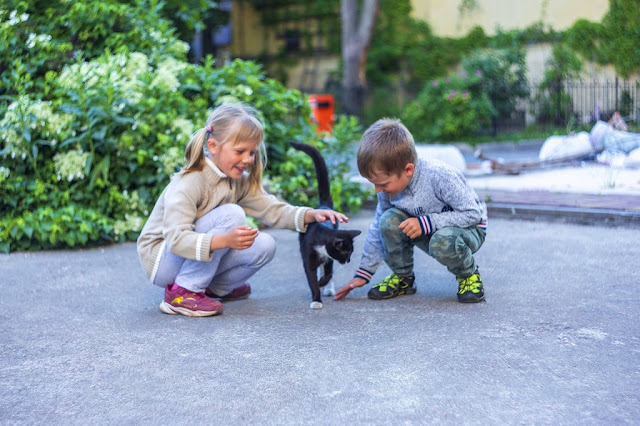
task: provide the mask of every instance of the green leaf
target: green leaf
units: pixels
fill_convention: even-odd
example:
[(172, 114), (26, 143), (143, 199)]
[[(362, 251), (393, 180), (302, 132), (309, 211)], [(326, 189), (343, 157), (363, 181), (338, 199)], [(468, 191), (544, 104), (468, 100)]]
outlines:
[(71, 247), (74, 247), (76, 243), (76, 233), (72, 232), (67, 232), (64, 237), (65, 242)]
[(34, 230), (33, 227), (29, 226), (25, 226), (24, 228), (23, 226), (23, 233), (30, 238), (32, 238)]
[(59, 148), (62, 148), (74, 143), (79, 142), (85, 137), (85, 134), (83, 134), (64, 140), (59, 146)]
[(98, 127), (98, 129), (92, 133), (91, 137), (95, 140), (99, 140), (99, 141), (104, 139), (107, 131), (107, 126), (103, 125), (103, 126)]
[(93, 163), (94, 157), (92, 154), (89, 154), (86, 159), (84, 167), (84, 171), (85, 175), (90, 175), (91, 168)]

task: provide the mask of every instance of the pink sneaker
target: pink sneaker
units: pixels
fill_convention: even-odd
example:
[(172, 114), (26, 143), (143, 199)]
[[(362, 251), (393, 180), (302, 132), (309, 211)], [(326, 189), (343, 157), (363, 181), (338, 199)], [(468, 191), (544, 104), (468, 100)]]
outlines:
[(225, 296), (220, 296), (216, 295), (213, 291), (208, 288), (206, 289), (205, 293), (208, 297), (215, 298), (219, 299), (223, 301), (231, 301), (235, 300), (246, 299), (251, 293), (251, 288), (249, 283), (245, 282), (233, 290)]
[(205, 294), (192, 292), (175, 284), (166, 286), (165, 291), (164, 300), (160, 305), (160, 310), (164, 313), (174, 315), (179, 314), (194, 317), (212, 316), (222, 313), (223, 309), (223, 304), (216, 300), (209, 298)]

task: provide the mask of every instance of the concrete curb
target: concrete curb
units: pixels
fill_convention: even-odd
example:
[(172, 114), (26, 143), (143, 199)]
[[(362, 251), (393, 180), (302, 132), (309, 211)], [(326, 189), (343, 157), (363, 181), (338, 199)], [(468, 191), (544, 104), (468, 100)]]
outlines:
[(539, 220), (590, 225), (636, 227), (640, 227), (640, 211), (634, 211), (607, 209), (587, 208), (541, 205), (491, 202), (487, 203), (489, 218), (495, 217), (524, 220)]

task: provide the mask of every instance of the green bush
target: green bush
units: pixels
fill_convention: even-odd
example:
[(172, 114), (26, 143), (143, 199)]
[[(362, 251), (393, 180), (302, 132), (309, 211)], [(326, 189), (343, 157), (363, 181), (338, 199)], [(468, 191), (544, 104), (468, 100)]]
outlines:
[(99, 242), (105, 239), (110, 239), (110, 233), (114, 222), (93, 209), (78, 208), (74, 206), (67, 206), (60, 209), (54, 209), (50, 207), (41, 207), (32, 212), (30, 211), (25, 212), (19, 217), (4, 219), (0, 228), (0, 252), (8, 253), (9, 251), (50, 249), (67, 247), (84, 246)]
[(404, 109), (402, 117), (404, 123), (409, 129), (417, 141), (430, 142), (458, 139), (467, 135), (472, 135), (482, 129), (487, 128), (494, 110), (482, 85), (483, 78), (480, 72), (464, 78), (454, 76), (433, 80), (426, 85), (415, 100)]
[(47, 96), (45, 74), (50, 71), (60, 72), (63, 67), (74, 62), (80, 56), (88, 60), (101, 56), (106, 49), (119, 53), (140, 52), (150, 56), (180, 55), (186, 53), (185, 43), (177, 41), (169, 21), (161, 17), (162, 3), (156, 0), (141, 0), (125, 2), (117, 0), (70, 1), (56, 0), (48, 2), (37, 0), (6, 0), (0, 7), (0, 88), (0, 94), (14, 93), (9, 80), (15, 58), (19, 59), (23, 64), (28, 75), (32, 77), (36, 90)]
[[(0, 106), (0, 252), (77, 246), (108, 241), (124, 241), (136, 238), (160, 192), (183, 163), (184, 149), (193, 132), (203, 125), (212, 108), (223, 102), (246, 102), (256, 107), (262, 116), (269, 159), (266, 178), (282, 171), (282, 164), (290, 162), (288, 140), (313, 142), (318, 139), (310, 123), (311, 112), (307, 100), (299, 91), (287, 89), (277, 81), (267, 78), (258, 64), (239, 60), (218, 69), (210, 58), (200, 65), (186, 63), (186, 45), (173, 37), (172, 31), (159, 17), (160, 29), (152, 28), (159, 6), (154, 1), (144, 16), (141, 1), (131, 10), (107, 0), (102, 6), (87, 1), (76, 7), (67, 2), (58, 10), (43, 8), (50, 17), (73, 16), (99, 28), (95, 34), (76, 20), (72, 25), (73, 58), (56, 61), (61, 49), (39, 50), (36, 61), (21, 49), (14, 58), (4, 50), (0, 51), (4, 92)], [(5, 10), (0, 15), (14, 18), (0, 23), (0, 45), (9, 46), (16, 43), (16, 34), (4, 30), (9, 26), (23, 35), (37, 28), (46, 28), (43, 17), (31, 15), (25, 18)], [(334, 189), (338, 209), (357, 208), (360, 189), (336, 178)], [(323, 146), (328, 157), (357, 138), (357, 123), (347, 120), (351, 124), (339, 126), (333, 142)], [(137, 24), (150, 25), (144, 29), (123, 25), (128, 29), (126, 34), (102, 32), (100, 25), (120, 25), (117, 16), (138, 16)], [(299, 185), (280, 185), (276, 194), (293, 202)], [(33, 14), (36, 1), (18, 3)], [(94, 17), (91, 11), (102, 11), (116, 16)], [(108, 47), (100, 55), (92, 56), (99, 46)], [(57, 67), (37, 66), (41, 63), (61, 65)], [(137, 42), (131, 39), (136, 33), (141, 38)], [(117, 39), (132, 43), (119, 45)], [(83, 47), (90, 53), (85, 57)]]
[(478, 50), (463, 59), (462, 64), (464, 69), (468, 75), (475, 75), (482, 76), (482, 88), (486, 93), (493, 107), (494, 119), (506, 119), (511, 118), (512, 114), (517, 111), (518, 102), (529, 97), (529, 89), (526, 74), (525, 54), (524, 49), (518, 48), (491, 50)]
[[(313, 145), (322, 152), (329, 171), (331, 194), (335, 209), (342, 211), (358, 211), (365, 200), (373, 197), (373, 192), (365, 192), (360, 183), (354, 182), (348, 178), (352, 176), (353, 150), (353, 141), (359, 139), (361, 128), (358, 120), (353, 117), (339, 116), (331, 135), (324, 133), (321, 138), (316, 138), (304, 141)], [(313, 162), (308, 155), (290, 147), (287, 156), (288, 160), (278, 164), (277, 168), (268, 181), (269, 190), (277, 194), (289, 194), (285, 197), (294, 204), (314, 206), (318, 205), (317, 179)]]
[(547, 124), (552, 123), (557, 126), (561, 126), (569, 123), (572, 118), (573, 112), (573, 100), (570, 94), (566, 92), (564, 82), (579, 77), (579, 73), (582, 67), (582, 63), (575, 53), (568, 48), (565, 44), (556, 44), (552, 50), (552, 57), (547, 61), (544, 78), (540, 85), (537, 93), (532, 101), (534, 108), (537, 112), (537, 118), (538, 122)]
[(640, 67), (640, 50), (638, 41), (640, 37), (640, 8), (637, 1), (609, 0), (609, 7), (601, 23), (595, 23), (582, 19), (575, 22), (564, 34), (564, 40), (569, 47), (586, 59), (602, 64), (611, 64), (623, 78), (628, 78), (637, 72)]
[[(226, 101), (248, 102), (256, 106), (263, 117), (270, 160), (267, 175), (286, 171), (283, 165), (289, 163), (288, 140), (312, 141), (317, 138), (309, 123), (310, 107), (300, 92), (288, 90), (274, 80), (267, 79), (256, 64), (239, 60), (224, 68), (214, 68), (211, 60), (202, 66), (188, 64), (171, 57), (151, 59), (139, 52), (128, 54), (107, 54), (93, 61), (79, 62), (65, 68), (56, 80), (49, 83), (56, 97), (55, 101), (36, 100), (27, 95), (27, 85), (17, 89), (20, 93), (8, 107), (0, 127), (3, 140), (0, 162), (3, 171), (0, 210), (3, 214), (1, 250), (54, 247), (68, 243), (64, 238), (44, 243), (45, 231), (56, 232), (58, 228), (42, 223), (42, 232), (27, 233), (15, 231), (31, 212), (53, 207), (63, 209), (73, 206), (101, 217), (96, 223), (97, 231), (74, 239), (74, 243), (84, 243), (93, 239), (124, 240), (135, 237), (155, 200), (172, 175), (181, 166), (184, 148), (194, 130), (202, 124), (213, 106)], [(358, 188), (347, 183), (341, 184), (342, 175), (336, 175), (334, 187), (338, 209), (358, 208)], [(277, 195), (293, 201), (299, 186), (305, 184), (297, 178), (277, 187)], [(328, 155), (357, 138), (357, 132), (353, 131), (340, 140), (335, 136), (323, 146)], [(67, 216), (41, 214), (41, 220), (54, 222), (64, 229)], [(344, 126), (354, 130), (358, 125), (349, 121), (350, 126), (339, 124), (336, 135)], [(16, 80), (28, 81), (27, 77), (16, 72)], [(286, 174), (279, 181), (284, 182), (292, 175)]]

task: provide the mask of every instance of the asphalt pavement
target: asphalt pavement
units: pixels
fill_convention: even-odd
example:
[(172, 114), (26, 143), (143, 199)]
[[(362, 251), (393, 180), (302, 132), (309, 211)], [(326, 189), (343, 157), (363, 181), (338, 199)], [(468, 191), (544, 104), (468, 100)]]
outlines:
[[(0, 324), (0, 424), (381, 424), (640, 424), (640, 316), (637, 213), (639, 204), (632, 174), (630, 191), (616, 189), (580, 191), (565, 188), (580, 175), (570, 173), (560, 189), (547, 185), (552, 169), (507, 176), (494, 174), (469, 178), (490, 207), (488, 238), (476, 256), (485, 286), (487, 302), (470, 305), (457, 303), (455, 278), (443, 267), (419, 250), (415, 255), (418, 293), (385, 301), (368, 300), (365, 288), (354, 290), (343, 302), (325, 298), (324, 309), (313, 311), (298, 251), (297, 234), (289, 230), (265, 229), (275, 237), (279, 248), (273, 261), (251, 279), (253, 294), (246, 300), (226, 303), (223, 315), (214, 318), (189, 318), (162, 314), (158, 308), (164, 292), (145, 281), (133, 242), (96, 248), (0, 255)], [(351, 279), (362, 249), (364, 234), (357, 238), (352, 264), (336, 268), (335, 283), (339, 287)], [(353, 216), (345, 229), (359, 229), (365, 234), (374, 211), (368, 208)], [(509, 160), (520, 161), (538, 148), (520, 149)], [(511, 147), (502, 144), (491, 155), (509, 155)], [(373, 279), (379, 281), (390, 271), (383, 265)], [(589, 217), (584, 202), (589, 196), (595, 213)]]
[[(492, 218), (486, 242), (476, 255), (486, 290), (486, 302), (468, 305), (456, 302), (456, 282), (446, 269), (422, 252), (415, 252), (418, 293), (385, 301), (367, 300), (367, 288), (355, 289), (343, 302), (325, 298), (324, 309), (312, 311), (294, 231), (268, 229), (279, 244), (275, 259), (252, 278), (253, 294), (246, 300), (226, 303), (221, 317), (197, 318), (164, 315), (158, 308), (163, 292), (145, 280), (132, 243), (82, 250), (68, 250), (0, 255), (0, 324), (0, 424), (332, 424), (639, 424), (640, 418), (640, 338), (637, 254), (640, 229)], [(357, 237), (353, 263), (336, 269), (336, 285), (347, 283), (356, 267), (365, 238)], [(373, 211), (367, 209), (353, 216), (345, 228), (366, 231)], [(389, 270), (382, 266), (373, 279), (382, 279)]]

